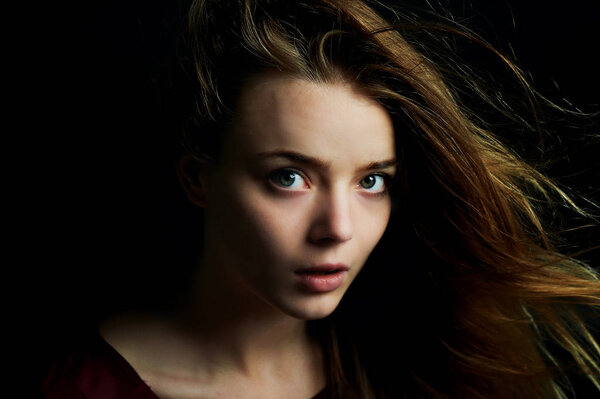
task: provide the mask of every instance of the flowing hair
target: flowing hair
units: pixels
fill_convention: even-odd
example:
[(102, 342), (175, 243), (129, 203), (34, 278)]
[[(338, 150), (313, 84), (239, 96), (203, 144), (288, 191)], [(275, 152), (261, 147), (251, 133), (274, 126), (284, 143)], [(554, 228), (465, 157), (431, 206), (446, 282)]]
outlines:
[[(449, 68), (436, 63), (420, 41), (407, 39), (415, 32), (463, 37), (495, 54), (512, 72), (535, 116), (539, 98), (516, 66), (472, 32), (453, 25), (429, 24), (403, 16), (378, 2), (351, 0), (194, 0), (189, 12), (187, 37), (196, 83), (196, 112), (183, 137), (187, 150), (202, 160), (217, 157), (221, 137), (232, 117), (240, 91), (247, 81), (269, 70), (320, 83), (347, 82), (386, 107), (394, 122), (399, 169), (398, 178), (392, 188), (393, 212), (386, 233), (339, 307), (329, 318), (308, 323), (321, 340), (326, 354), (330, 395), (343, 398), (429, 397), (436, 398), (565, 398), (569, 389), (567, 375), (583, 376), (600, 391), (600, 350), (590, 323), (600, 307), (600, 281), (597, 273), (581, 261), (559, 252), (543, 216), (550, 209), (566, 206), (585, 218), (591, 217), (551, 180), (519, 158), (487, 124), (461, 100), (466, 90), (476, 94), (497, 113), (515, 119), (509, 107), (501, 106), (463, 67)], [(391, 10), (393, 21), (388, 23), (380, 14)]]

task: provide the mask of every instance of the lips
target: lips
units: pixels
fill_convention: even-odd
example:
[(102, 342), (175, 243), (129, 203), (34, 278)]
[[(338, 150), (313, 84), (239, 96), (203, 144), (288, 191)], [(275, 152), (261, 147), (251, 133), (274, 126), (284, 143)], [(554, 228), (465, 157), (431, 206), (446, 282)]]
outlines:
[(314, 293), (324, 293), (333, 291), (340, 287), (343, 284), (345, 276), (349, 269), (348, 267), (343, 264), (326, 264), (317, 266), (300, 269), (295, 272), (300, 286), (309, 292)]
[(295, 271), (296, 274), (310, 273), (313, 274), (320, 274), (325, 275), (343, 271), (347, 271), (350, 269), (345, 265), (340, 263), (338, 264), (326, 264), (300, 269)]

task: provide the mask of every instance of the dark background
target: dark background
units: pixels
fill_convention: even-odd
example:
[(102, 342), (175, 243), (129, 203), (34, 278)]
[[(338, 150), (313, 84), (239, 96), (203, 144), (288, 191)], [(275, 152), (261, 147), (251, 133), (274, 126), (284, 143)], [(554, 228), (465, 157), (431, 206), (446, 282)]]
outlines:
[[(160, 291), (165, 288), (153, 284), (158, 280), (168, 286), (172, 273), (188, 254), (180, 252), (180, 240), (196, 240), (193, 209), (184, 200), (175, 178), (173, 160), (180, 129), (176, 118), (186, 107), (173, 101), (179, 89), (174, 43), (178, 21), (182, 13), (181, 3), (173, 0), (84, 1), (70, 8), (48, 10), (43, 27), (36, 35), (32, 77), (33, 85), (24, 92), (28, 105), (22, 125), (25, 145), (22, 182), (28, 194), (22, 204), (18, 230), (25, 244), (18, 257), (27, 275), (23, 296), (34, 299), (26, 314), (42, 337), (38, 342), (42, 347), (56, 337), (92, 324), (103, 312), (118, 304), (127, 293), (140, 289)], [(506, 55), (513, 49), (517, 64), (531, 74), (534, 87), (563, 106), (563, 97), (585, 112), (599, 111), (600, 59), (596, 55), (600, 37), (598, 1), (570, 1), (568, 5), (542, 1), (480, 1), (442, 2), (464, 24), (474, 29)], [(576, 121), (553, 122), (552, 129), (565, 127), (560, 160), (548, 169), (549, 174), (578, 192), (600, 201), (599, 141), (588, 136), (600, 132), (597, 116)], [(599, 236), (596, 229), (581, 236), (590, 242)], [(586, 259), (598, 264), (598, 251), (589, 253)], [(573, 123), (586, 128), (572, 129)]]

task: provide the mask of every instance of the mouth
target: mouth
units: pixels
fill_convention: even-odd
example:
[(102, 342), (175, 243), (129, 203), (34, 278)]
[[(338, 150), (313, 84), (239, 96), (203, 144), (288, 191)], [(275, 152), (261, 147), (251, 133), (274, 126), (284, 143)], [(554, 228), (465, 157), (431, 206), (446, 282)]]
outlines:
[(325, 264), (317, 266), (300, 269), (295, 271), (295, 273), (298, 277), (299, 285), (311, 293), (324, 293), (333, 291), (340, 287), (343, 284), (345, 276), (349, 269), (345, 264)]
[(295, 271), (296, 274), (306, 274), (325, 275), (329, 275), (337, 273), (342, 272), (348, 271), (350, 269), (345, 265), (340, 263), (338, 264), (325, 264), (306, 268), (300, 269)]

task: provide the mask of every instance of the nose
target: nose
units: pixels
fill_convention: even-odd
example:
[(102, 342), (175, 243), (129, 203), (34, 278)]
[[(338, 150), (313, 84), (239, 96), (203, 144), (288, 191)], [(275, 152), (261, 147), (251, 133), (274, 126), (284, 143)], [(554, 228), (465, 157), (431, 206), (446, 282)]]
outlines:
[(340, 190), (334, 190), (332, 189), (315, 198), (315, 206), (314, 217), (309, 234), (309, 240), (313, 243), (324, 245), (340, 243), (350, 240), (353, 235), (353, 226), (351, 214), (351, 207), (350, 194)]

